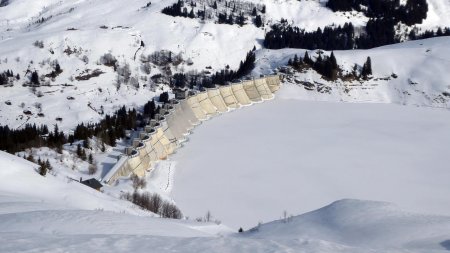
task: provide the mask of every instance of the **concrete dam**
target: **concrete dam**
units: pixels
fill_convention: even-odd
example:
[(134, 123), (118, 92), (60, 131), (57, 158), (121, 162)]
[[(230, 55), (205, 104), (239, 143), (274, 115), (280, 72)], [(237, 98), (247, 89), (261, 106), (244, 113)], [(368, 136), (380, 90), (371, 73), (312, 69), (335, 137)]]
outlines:
[(278, 75), (273, 75), (251, 80), (248, 80), (224, 86), (220, 86), (189, 96), (184, 99), (171, 99), (169, 104), (165, 104), (161, 110), (139, 134), (139, 138), (133, 139), (132, 146), (126, 148), (124, 153), (109, 172), (102, 178), (104, 183), (113, 184), (119, 177), (126, 177), (132, 174), (142, 177), (153, 168), (156, 163), (160, 160), (165, 160), (170, 155), (175, 152), (186, 139), (186, 135), (197, 125), (203, 121), (221, 113), (235, 109), (274, 98), (274, 94), (280, 87), (280, 79)]

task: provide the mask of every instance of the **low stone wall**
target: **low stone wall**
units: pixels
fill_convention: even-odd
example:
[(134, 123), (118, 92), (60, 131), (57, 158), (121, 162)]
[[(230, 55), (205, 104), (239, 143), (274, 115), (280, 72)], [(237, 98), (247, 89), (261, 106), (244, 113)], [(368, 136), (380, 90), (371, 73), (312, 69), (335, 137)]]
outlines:
[(186, 136), (192, 128), (211, 117), (240, 107), (262, 102), (273, 98), (275, 93), (280, 87), (280, 81), (279, 76), (275, 75), (236, 83), (226, 86), (222, 86), (201, 92), (182, 100), (171, 100), (171, 104), (165, 106), (150, 124), (139, 134), (139, 138), (133, 140), (133, 146), (126, 149), (126, 154), (124, 154), (118, 162), (104, 178), (103, 181), (109, 184), (114, 183), (118, 178), (128, 176), (132, 173), (141, 177), (151, 170), (157, 161), (166, 159), (169, 155), (176, 151), (180, 144), (186, 140)]

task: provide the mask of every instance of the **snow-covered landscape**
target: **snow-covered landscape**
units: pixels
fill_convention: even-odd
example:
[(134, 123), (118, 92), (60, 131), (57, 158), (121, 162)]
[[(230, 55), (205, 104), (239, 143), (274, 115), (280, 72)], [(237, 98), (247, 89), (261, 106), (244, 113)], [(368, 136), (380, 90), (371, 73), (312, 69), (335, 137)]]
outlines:
[(194, 217), (201, 216), (209, 210), (218, 219), (236, 229), (240, 227), (250, 228), (261, 222), (267, 222), (281, 217), (284, 211), (294, 215), (312, 210), (338, 199), (348, 198), (378, 200), (396, 203), (407, 210), (446, 215), (450, 212), (449, 189), (447, 181), (449, 174), (447, 159), (447, 145), (450, 141), (448, 110), (435, 109), (384, 104), (366, 104), (323, 102), (309, 102), (283, 99), (284, 92), (288, 92), (288, 86), (278, 93), (277, 99), (258, 106), (246, 108), (206, 122), (195, 131), (188, 145), (172, 158), (176, 161), (173, 197), (186, 216)]
[(347, 252), (448, 252), (450, 248), (450, 173), (448, 157), (450, 142), (450, 2), (446, 0), (247, 0), (243, 1), (211, 0), (133, 0), (129, 1), (113, 0), (0, 0), (0, 252)]

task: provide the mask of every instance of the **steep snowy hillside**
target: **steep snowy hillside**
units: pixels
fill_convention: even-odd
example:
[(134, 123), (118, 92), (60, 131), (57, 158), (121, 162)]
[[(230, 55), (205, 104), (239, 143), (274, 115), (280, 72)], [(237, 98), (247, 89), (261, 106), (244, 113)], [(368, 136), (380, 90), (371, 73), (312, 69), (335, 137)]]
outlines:
[[(228, 65), (235, 70), (247, 52), (255, 46), (259, 50), (265, 32), (269, 29), (269, 24), (283, 18), (307, 30), (311, 30), (333, 24), (342, 24), (350, 21), (357, 26), (365, 25), (367, 18), (357, 13), (335, 13), (324, 7), (325, 1), (306, 1), (286, 0), (282, 1), (256, 0), (248, 1), (266, 6), (265, 27), (258, 28), (249, 21), (244, 26), (221, 24), (195, 19), (167, 16), (160, 11), (177, 1), (152, 1), (150, 5), (147, 0), (122, 1), (118, 0), (106, 1), (99, 0), (59, 1), (53, 0), (37, 1), (11, 0), (9, 5), (0, 8), (0, 71), (10, 70), (21, 79), (12, 81), (13, 87), (1, 87), (0, 119), (3, 123), (15, 128), (27, 123), (57, 124), (67, 131), (81, 121), (90, 122), (98, 121), (105, 113), (109, 113), (121, 106), (139, 107), (165, 89), (165, 85), (158, 85), (158, 75), (178, 72), (201, 71), (214, 72)], [(422, 25), (426, 29), (440, 26), (450, 26), (448, 15), (449, 4), (443, 0), (429, 0), (429, 13)], [(166, 50), (181, 60), (163, 67), (148, 61), (149, 55)], [(41, 77), (40, 84), (30, 83), (31, 74), (35, 71)], [(412, 71), (399, 65), (400, 71)], [(435, 64), (441, 64), (433, 58), (428, 59)], [(277, 51), (270, 56), (277, 56)]]
[(117, 212), (124, 212), (136, 215), (142, 215), (151, 216), (152, 214), (141, 211), (137, 207), (126, 201), (113, 198), (92, 189), (75, 181), (68, 179), (64, 181), (49, 174), (45, 177), (40, 176), (37, 171), (37, 165), (29, 162), (19, 157), (0, 151), (0, 189), (2, 212), (19, 212), (40, 209), (52, 209), (50, 210), (67, 209), (106, 210)]
[[(282, 91), (283, 97), (307, 100), (361, 102), (374, 102), (391, 103), (446, 108), (450, 108), (450, 84), (448, 71), (450, 67), (450, 60), (445, 57), (450, 54), (450, 37), (437, 38), (408, 42), (366, 50), (334, 51), (339, 66), (346, 72), (351, 72), (354, 65), (361, 67), (369, 56), (372, 62), (373, 76), (370, 80), (364, 80), (344, 81), (339, 79), (335, 81), (327, 81), (314, 71), (291, 73), (284, 80), (289, 88)], [(288, 61), (296, 55), (302, 58), (306, 50), (296, 49), (284, 49), (280, 50), (261, 50), (258, 55), (257, 66), (254, 71), (254, 75), (271, 73), (274, 68), (286, 66)], [(317, 51), (308, 51), (313, 58), (318, 57)], [(331, 53), (325, 51), (325, 56)]]

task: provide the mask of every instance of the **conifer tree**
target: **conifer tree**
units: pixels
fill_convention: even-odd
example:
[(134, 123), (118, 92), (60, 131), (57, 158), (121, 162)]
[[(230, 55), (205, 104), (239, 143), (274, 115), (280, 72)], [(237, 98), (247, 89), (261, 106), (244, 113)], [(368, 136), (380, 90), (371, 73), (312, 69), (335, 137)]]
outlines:
[(89, 154), (88, 158), (88, 162), (91, 164), (95, 163), (94, 162), (92, 154)]
[(45, 165), (48, 170), (52, 170), (53, 169), (50, 163), (49, 162), (48, 158), (45, 163)]
[(27, 158), (26, 159), (31, 162), (35, 163), (34, 157), (33, 157), (31, 153), (27, 156)]
[(262, 19), (260, 15), (257, 15), (255, 19), (255, 26), (259, 28), (259, 27), (263, 26), (263, 24)]
[(81, 149), (81, 154), (80, 158), (84, 161), (87, 159), (85, 149)]
[(332, 50), (330, 57), (330, 59), (332, 66), (333, 69), (337, 69), (338, 67), (336, 59)]
[(367, 57), (367, 59), (363, 66), (361, 75), (365, 78), (370, 75), (372, 75), (372, 72), (371, 61), (370, 57)]
[(45, 165), (41, 165), (39, 168), (39, 174), (43, 176), (46, 176), (47, 172), (47, 169)]
[(82, 153), (82, 149), (80, 144), (78, 144), (77, 147), (76, 153), (78, 157), (81, 157)]
[(35, 72), (32, 72), (31, 79), (31, 83), (35, 85), (39, 85), (40, 83), (39, 79), (39, 75), (38, 75), (37, 71), (33, 71)]
[(84, 140), (83, 141), (83, 146), (85, 149), (89, 149), (90, 148), (89, 143), (90, 142), (86, 139)]
[(195, 8), (192, 8), (188, 16), (188, 17), (192, 19), (195, 18), (194, 9)]
[(304, 63), (310, 65), (310, 67), (313, 63), (313, 62), (309, 56), (308, 52), (306, 50), (305, 53), (303, 60)]

